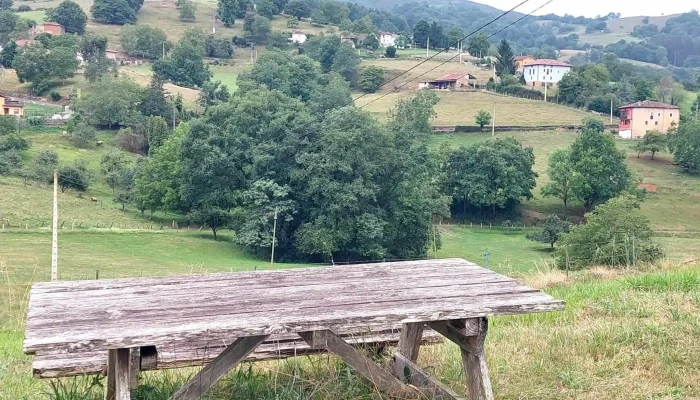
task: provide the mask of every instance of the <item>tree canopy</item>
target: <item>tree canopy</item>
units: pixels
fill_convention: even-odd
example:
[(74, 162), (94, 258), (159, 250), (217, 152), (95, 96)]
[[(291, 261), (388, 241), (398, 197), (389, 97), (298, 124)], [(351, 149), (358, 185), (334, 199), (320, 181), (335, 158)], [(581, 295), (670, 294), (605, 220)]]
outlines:
[(498, 54), (496, 57), (496, 71), (497, 75), (502, 77), (506, 75), (514, 75), (516, 71), (515, 60), (515, 55), (513, 50), (507, 40), (503, 39), (500, 43), (497, 49)]
[(56, 8), (52, 9), (47, 12), (47, 20), (56, 22), (65, 28), (65, 33), (71, 33), (84, 34), (87, 21), (87, 16), (80, 6), (72, 0), (65, 0), (59, 4)]
[(669, 135), (668, 146), (674, 158), (674, 160), (686, 173), (696, 174), (700, 172), (700, 121), (695, 119), (685, 121), (680, 124), (676, 130)]
[(105, 23), (122, 25), (136, 22), (136, 12), (127, 0), (95, 0), (90, 10), (93, 17), (96, 21)]

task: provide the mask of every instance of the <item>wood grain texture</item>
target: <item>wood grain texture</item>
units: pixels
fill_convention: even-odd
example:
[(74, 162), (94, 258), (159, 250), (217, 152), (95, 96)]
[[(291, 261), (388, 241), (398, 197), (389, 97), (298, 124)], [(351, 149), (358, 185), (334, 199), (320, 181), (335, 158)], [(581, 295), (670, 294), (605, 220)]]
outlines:
[(457, 322), (460, 327), (455, 327), (452, 323), (452, 321), (441, 321), (429, 322), (428, 326), (443, 336), (456, 344), (466, 351), (473, 351), (473, 341), (470, 340), (470, 337), (478, 335), (480, 326), (480, 319), (471, 319), (461, 323)]
[(138, 388), (141, 368), (141, 353), (140, 348), (133, 348), (129, 349), (130, 353), (130, 357), (129, 386), (130, 390), (132, 391)]
[(212, 362), (208, 364), (171, 397), (171, 400), (195, 400), (200, 398), (205, 393), (229, 371), (249, 354), (254, 351), (256, 347), (267, 339), (268, 335), (237, 338), (233, 343), (217, 356)]
[(116, 372), (117, 354), (117, 350), (109, 350), (107, 353), (107, 362), (104, 397), (104, 400), (115, 400), (116, 382)]
[(129, 349), (117, 349), (116, 352), (115, 375), (115, 393), (114, 400), (131, 400), (130, 379), (130, 365), (131, 358)]
[(379, 389), (390, 394), (397, 395), (410, 395), (414, 392), (390, 373), (380, 367), (370, 359), (363, 355), (354, 348), (346, 343), (343, 339), (328, 330), (320, 330), (322, 331), (304, 332), (298, 334), (313, 348), (322, 348), (331, 353), (335, 354), (358, 373), (367, 379), (373, 385)]
[(392, 359), (391, 364), (391, 370), (393, 375), (407, 384), (411, 384), (419, 389), (423, 396), (429, 399), (442, 400), (467, 400), (463, 397), (460, 397), (459, 395), (436, 379), (431, 377), (413, 362), (409, 359), (400, 353), (396, 353)]
[[(143, 355), (140, 361), (141, 370), (145, 371), (189, 367), (204, 366), (213, 360), (227, 347), (224, 341), (208, 342), (204, 341), (194, 342), (181, 342), (158, 346), (154, 351)], [(93, 374), (105, 374), (107, 366), (107, 352), (98, 351), (96, 352), (74, 353), (61, 352), (57, 353), (42, 353), (35, 356), (33, 364), (33, 375), (42, 378), (53, 378)], [(252, 353), (244, 361), (263, 361), (312, 354), (317, 354), (321, 351), (311, 349), (297, 334), (286, 334), (271, 336)], [(399, 329), (389, 331), (375, 332), (362, 332), (346, 333), (341, 336), (346, 342), (355, 347), (362, 348), (375, 345), (393, 346), (398, 343), (400, 334)], [(434, 331), (427, 329), (423, 332), (422, 344), (432, 344), (442, 342), (442, 336)]]
[(399, 341), (398, 352), (404, 355), (408, 359), (415, 362), (418, 357), (423, 333), (424, 323), (409, 323), (403, 325)]
[(57, 351), (72, 352), (105, 351), (109, 349), (164, 345), (168, 343), (205, 340), (212, 342), (229, 338), (330, 329), (334, 331), (363, 328), (374, 330), (409, 323), (561, 310), (564, 303), (515, 281), (462, 260), (451, 259), (377, 264), (193, 276), (97, 281), (38, 283), (32, 286), (23, 350), (29, 354)]
[[(484, 351), (484, 344), (488, 328), (488, 320), (485, 318), (479, 318), (477, 323), (478, 334), (468, 337), (468, 350), (464, 348), (461, 349), (461, 354), (467, 380), (467, 384), (471, 400), (494, 400), (494, 398)], [(451, 325), (460, 330), (462, 334), (467, 335), (467, 326), (475, 324), (475, 321), (452, 321)]]

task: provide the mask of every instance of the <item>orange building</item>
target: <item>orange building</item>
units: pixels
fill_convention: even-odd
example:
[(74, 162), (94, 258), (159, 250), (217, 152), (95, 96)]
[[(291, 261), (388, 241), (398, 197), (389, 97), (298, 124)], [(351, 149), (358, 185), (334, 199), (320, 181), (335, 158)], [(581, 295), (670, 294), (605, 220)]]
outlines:
[(675, 124), (677, 126), (680, 120), (680, 107), (660, 102), (647, 100), (622, 106), (620, 108), (620, 118), (619, 135), (624, 138), (633, 139), (643, 138), (650, 131), (657, 131), (663, 133), (667, 133), (670, 128)]
[(535, 61), (535, 58), (531, 56), (519, 56), (514, 58), (515, 63), (517, 71), (522, 73), (524, 69), (524, 67)]
[(5, 115), (24, 116), (24, 104), (19, 101), (11, 99), (0, 94), (0, 115)]

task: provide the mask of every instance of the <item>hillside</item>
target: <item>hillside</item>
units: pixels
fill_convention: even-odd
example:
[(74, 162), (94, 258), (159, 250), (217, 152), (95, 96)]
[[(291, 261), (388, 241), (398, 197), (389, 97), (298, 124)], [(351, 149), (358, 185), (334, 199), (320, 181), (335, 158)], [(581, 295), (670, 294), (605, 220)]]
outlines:
[(607, 25), (609, 32), (602, 32), (586, 33), (586, 26), (576, 26), (576, 30), (574, 33), (578, 34), (580, 38), (579, 43), (583, 44), (598, 45), (604, 46), (615, 43), (621, 40), (625, 40), (629, 42), (637, 42), (641, 40), (630, 35), (636, 25), (642, 25), (645, 18), (649, 18), (647, 23), (657, 25), (660, 29), (664, 27), (667, 21), (671, 18), (678, 16), (678, 14), (662, 16), (653, 16), (647, 17), (643, 16), (627, 17), (618, 19), (614, 19), (607, 21)]

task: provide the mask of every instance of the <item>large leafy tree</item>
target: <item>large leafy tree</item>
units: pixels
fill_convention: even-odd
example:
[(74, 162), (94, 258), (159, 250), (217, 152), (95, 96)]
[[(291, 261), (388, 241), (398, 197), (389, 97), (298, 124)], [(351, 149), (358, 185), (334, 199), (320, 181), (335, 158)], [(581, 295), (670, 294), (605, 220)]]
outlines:
[(143, 96), (143, 89), (132, 80), (124, 77), (108, 78), (96, 81), (77, 102), (75, 107), (83, 120), (91, 125), (109, 127), (128, 125), (143, 118), (140, 112), (140, 103)]
[(515, 55), (513, 50), (511, 46), (507, 40), (503, 39), (498, 46), (497, 51), (496, 72), (498, 76), (514, 75), (516, 71), (515, 60)]
[(697, 119), (693, 120), (689, 119), (681, 123), (675, 132), (669, 135), (668, 146), (674, 157), (674, 161), (687, 173), (696, 174), (700, 172), (700, 123)]
[(152, 116), (169, 117), (172, 113), (167, 103), (163, 86), (163, 81), (156, 75), (154, 75), (151, 80), (149, 86), (146, 90), (141, 105), (141, 111), (144, 116)]
[(582, 200), (587, 209), (591, 209), (595, 206), (617, 196), (624, 191), (628, 189), (632, 182), (632, 176), (626, 165), (626, 156), (624, 152), (617, 149), (613, 137), (603, 131), (604, 127), (602, 123), (598, 121), (588, 120), (583, 131), (571, 146), (570, 157), (573, 170), (576, 175), (571, 192), (574, 196)]
[(122, 25), (136, 22), (136, 13), (127, 0), (95, 0), (90, 10), (93, 17), (96, 21), (112, 24)]
[(667, 146), (667, 135), (661, 133), (657, 131), (649, 131), (644, 137), (644, 138), (635, 145), (634, 149), (638, 154), (638, 159), (642, 153), (651, 153), (651, 159), (653, 160), (656, 153), (666, 150)]
[(373, 93), (377, 91), (381, 86), (384, 80), (384, 71), (382, 68), (375, 66), (368, 66), (363, 68), (360, 72), (359, 82), (358, 82), (361, 89), (366, 92)]
[(304, 0), (292, 0), (286, 5), (285, 10), (285, 14), (295, 17), (298, 19), (309, 17), (311, 14), (311, 9), (308, 3)]
[(335, 54), (334, 59), (333, 57), (332, 71), (336, 72), (342, 76), (353, 86), (357, 83), (359, 71), (360, 58), (356, 50), (348, 43), (342, 43)]
[(166, 33), (159, 28), (146, 25), (130, 25), (123, 28), (120, 35), (121, 46), (129, 55), (147, 57), (153, 59), (160, 58), (171, 49), (172, 43), (168, 41)]
[(39, 94), (47, 90), (51, 85), (53, 80), (64, 80), (73, 76), (79, 65), (78, 61), (76, 58), (75, 49), (66, 47), (59, 47), (53, 48), (49, 51), (39, 44), (34, 44), (20, 49), (14, 59), (13, 64), (20, 82), (30, 82), (35, 93)]
[(200, 87), (211, 78), (212, 74), (207, 65), (203, 63), (204, 44), (200, 47), (195, 45), (183, 37), (174, 48), (169, 58), (156, 60), (152, 67), (154, 74), (165, 80), (168, 80), (178, 85), (189, 87)]
[(0, 64), (5, 68), (11, 68), (16, 54), (18, 50), (18, 47), (15, 41), (11, 41), (5, 45), (0, 53)]
[(511, 207), (521, 200), (532, 198), (532, 190), (536, 184), (535, 179), (538, 175), (533, 171), (534, 157), (532, 148), (523, 146), (513, 138), (501, 139), (497, 139), (459, 148), (449, 154), (446, 161), (444, 175), (444, 186), (446, 190), (453, 198), (453, 206), (457, 211), (462, 205), (462, 210), (466, 215), (469, 209), (491, 209), (492, 215), (496, 215), (496, 210)]
[(544, 221), (542, 222), (539, 230), (527, 235), (527, 239), (541, 243), (550, 244), (552, 251), (556, 242), (560, 239), (561, 235), (569, 232), (571, 228), (571, 223), (560, 219), (555, 213), (546, 217)]
[(314, 115), (321, 117), (327, 112), (336, 109), (344, 107), (352, 104), (352, 96), (349, 85), (341, 76), (336, 73), (323, 74), (319, 79), (319, 84), (312, 91), (308, 103), (311, 110)]
[(13, 11), (9, 10), (0, 10), (0, 43), (5, 43), (11, 38), (14, 31), (17, 26), (19, 19), (17, 15)]
[(568, 206), (573, 197), (572, 188), (575, 184), (576, 174), (571, 159), (571, 151), (568, 149), (559, 149), (552, 152), (549, 157), (547, 173), (548, 183), (542, 189), (542, 193), (545, 197), (552, 196), (562, 200), (564, 207), (564, 215), (567, 215)]
[(430, 40), (430, 48), (444, 48), (446, 43), (446, 38), (443, 27), (437, 22), (435, 21), (431, 23), (429, 36)]
[(0, 0), (0, 10), (10, 10), (13, 4), (13, 0)]
[(306, 56), (293, 56), (284, 52), (270, 51), (260, 56), (250, 72), (239, 75), (238, 84), (240, 92), (246, 92), (255, 89), (261, 85), (271, 90), (278, 90), (292, 97), (307, 101), (310, 97), (312, 91), (316, 85), (321, 73), (319, 66)]
[(47, 12), (47, 20), (57, 22), (65, 28), (66, 33), (73, 33), (82, 34), (85, 32), (85, 28), (87, 24), (87, 15), (78, 4), (70, 0), (66, 0), (62, 2), (55, 8)]
[(470, 37), (468, 43), (468, 50), (471, 55), (477, 57), (482, 57), (488, 54), (488, 51), (490, 47), (490, 43), (486, 34), (481, 32)]
[(430, 35), (430, 24), (424, 20), (420, 20), (416, 25), (413, 30), (413, 40), (416, 45), (422, 47), (426, 47), (428, 38)]
[(224, 26), (228, 27), (232, 27), (234, 25), (236, 16), (238, 13), (239, 7), (238, 0), (218, 0), (218, 11), (217, 11), (219, 19), (223, 22)]

